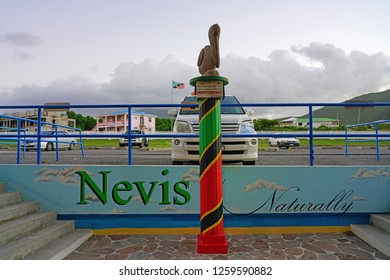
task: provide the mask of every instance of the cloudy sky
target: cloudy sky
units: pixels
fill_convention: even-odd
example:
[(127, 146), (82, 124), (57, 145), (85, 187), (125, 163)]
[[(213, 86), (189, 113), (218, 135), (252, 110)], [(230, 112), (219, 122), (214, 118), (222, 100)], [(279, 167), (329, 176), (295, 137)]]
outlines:
[(113, 1), (93, 0), (0, 0), (0, 98), (2, 105), (21, 105), (42, 104), (46, 102), (66, 101), (72, 104), (171, 103), (172, 91), (172, 80), (186, 83), (185, 90), (173, 90), (173, 102), (177, 103), (194, 89), (188, 83), (191, 78), (199, 76), (196, 64), (200, 49), (209, 44), (207, 34), (210, 25), (217, 23), (221, 26), (220, 48), (221, 58), (220, 74), (228, 78), (230, 82), (226, 89), (227, 93), (235, 95), (243, 102), (340, 102), (358, 95), (390, 89), (390, 16), (390, 0), (330, 0), (326, 1), (304, 0), (216, 0), (212, 1), (198, 0), (181, 1), (177, 0), (117, 0)]

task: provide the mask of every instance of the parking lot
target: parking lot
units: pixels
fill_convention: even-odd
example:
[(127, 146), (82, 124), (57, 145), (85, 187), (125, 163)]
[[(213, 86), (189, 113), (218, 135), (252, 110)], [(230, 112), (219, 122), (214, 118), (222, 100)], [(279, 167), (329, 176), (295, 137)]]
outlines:
[[(56, 162), (56, 151), (42, 151), (41, 156), (41, 164), (48, 164), (77, 165), (128, 165), (128, 152), (127, 148), (91, 148), (85, 150), (85, 155), (83, 159), (80, 149), (70, 150), (59, 150), (59, 160)], [(377, 161), (375, 148), (365, 147), (354, 147), (349, 148), (349, 154), (346, 158), (344, 148), (340, 147), (315, 147), (314, 152), (314, 165), (323, 165), (327, 166), (334, 165), (390, 165), (390, 152), (389, 147), (380, 147), (380, 160)], [(308, 148), (285, 149), (273, 148), (268, 148), (259, 150), (259, 157), (256, 163), (257, 166), (280, 166), (285, 165), (310, 166), (309, 152)], [(132, 165), (171, 165), (170, 149), (165, 149), (133, 148), (132, 153)], [(0, 164), (17, 164), (17, 159), (15, 149), (0, 149)], [(21, 164), (37, 164), (37, 151), (29, 151), (24, 158), (21, 152)], [(230, 163), (228, 164), (241, 165), (240, 163)]]

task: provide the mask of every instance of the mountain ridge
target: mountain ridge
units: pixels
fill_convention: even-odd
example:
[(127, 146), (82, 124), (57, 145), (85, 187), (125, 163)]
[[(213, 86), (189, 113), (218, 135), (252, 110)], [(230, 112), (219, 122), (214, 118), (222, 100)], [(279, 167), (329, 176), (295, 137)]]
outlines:
[[(346, 125), (371, 122), (381, 120), (385, 120), (390, 119), (390, 106), (374, 106), (376, 107), (368, 106), (354, 107), (332, 106), (327, 106), (313, 111), (313, 118), (331, 118), (340, 120), (340, 124)], [(390, 102), (390, 89), (385, 91), (369, 93), (360, 95), (340, 103), (371, 103)], [(308, 114), (299, 117), (308, 117)]]

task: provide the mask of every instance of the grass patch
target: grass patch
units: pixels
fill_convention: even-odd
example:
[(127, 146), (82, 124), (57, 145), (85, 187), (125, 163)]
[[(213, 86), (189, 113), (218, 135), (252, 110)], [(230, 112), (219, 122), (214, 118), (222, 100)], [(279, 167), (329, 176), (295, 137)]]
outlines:
[[(314, 139), (314, 146), (317, 147), (345, 147), (345, 140), (343, 139)], [(375, 147), (376, 144), (375, 141), (368, 141), (366, 142), (350, 142), (349, 141), (348, 146), (370, 146)], [(268, 139), (263, 139), (259, 138), (259, 148), (264, 148), (269, 147)], [(310, 145), (309, 139), (304, 138), (306, 139), (299, 139), (301, 144), (301, 147), (309, 147)], [(388, 146), (390, 145), (390, 141), (379, 141), (379, 145), (382, 146)]]
[(93, 138), (91, 139), (84, 139), (82, 140), (84, 147), (98, 147), (111, 146), (109, 147), (118, 146), (119, 148), (119, 139), (103, 139)]
[[(109, 139), (91, 138), (89, 139), (84, 139), (83, 141), (84, 147), (119, 147), (119, 139)], [(345, 139), (335, 139), (314, 139), (314, 147), (345, 147)], [(151, 139), (149, 142), (149, 148), (171, 148), (171, 139)], [(348, 146), (370, 146), (375, 147), (375, 141), (368, 142), (349, 142)], [(264, 148), (269, 147), (268, 139), (257, 138), (259, 139), (259, 148)], [(14, 145), (8, 141), (8, 143), (3, 143), (7, 141), (0, 141), (0, 148), (3, 146), (13, 148), (11, 147), (16, 147), (17, 142), (15, 140)], [(309, 147), (309, 139), (300, 139), (302, 147)], [(380, 141), (379, 144), (381, 146), (390, 146), (390, 141)]]
[(149, 141), (149, 147), (154, 148), (171, 148), (171, 139), (154, 139)]
[[(83, 142), (84, 147), (119, 147), (119, 139), (84, 139)], [(171, 146), (171, 139), (151, 139), (149, 142), (149, 147), (154, 148), (170, 148)]]

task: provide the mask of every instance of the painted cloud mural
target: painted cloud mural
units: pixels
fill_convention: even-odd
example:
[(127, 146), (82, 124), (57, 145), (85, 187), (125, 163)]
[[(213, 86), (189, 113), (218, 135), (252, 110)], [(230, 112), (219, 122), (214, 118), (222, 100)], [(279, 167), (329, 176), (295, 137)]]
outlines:
[(75, 174), (76, 171), (78, 171), (82, 170), (88, 173), (88, 175), (93, 176), (93, 174), (82, 168), (78, 167), (70, 167), (60, 170), (62, 169), (51, 169), (47, 167), (45, 167), (35, 172), (36, 177), (36, 181), (41, 182), (51, 182), (58, 181), (65, 184), (70, 184), (79, 185), (79, 182), (80, 183)]
[(258, 189), (266, 188), (267, 189), (286, 190), (288, 189), (284, 187), (275, 183), (264, 180), (258, 180), (246, 186), (244, 192), (249, 192)]
[(363, 168), (359, 168), (351, 177), (351, 178), (360, 179), (367, 179), (381, 177), (388, 177), (390, 176), (390, 172), (386, 171), (384, 168), (372, 169)]

